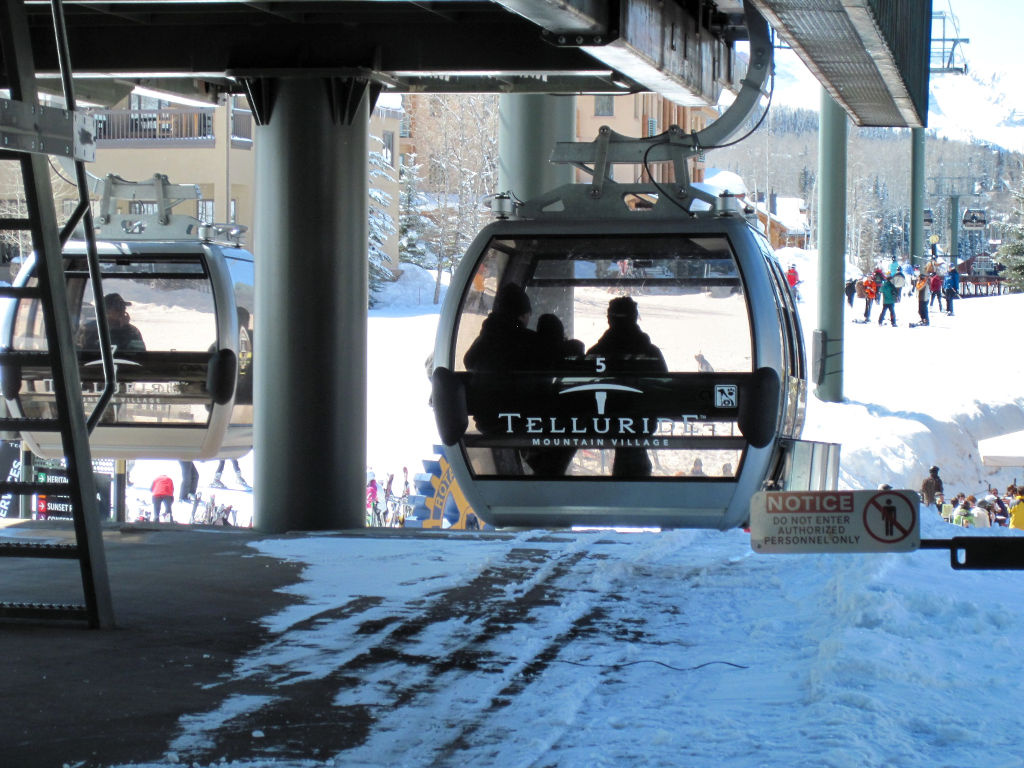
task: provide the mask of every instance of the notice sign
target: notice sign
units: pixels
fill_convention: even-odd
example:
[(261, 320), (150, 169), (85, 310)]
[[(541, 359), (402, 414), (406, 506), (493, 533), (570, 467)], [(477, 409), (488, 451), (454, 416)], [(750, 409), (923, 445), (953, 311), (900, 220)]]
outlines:
[(907, 490), (871, 491), (793, 492), (759, 492), (752, 497), (750, 511), (751, 547), (757, 553), (900, 552), (916, 550), (920, 544), (919, 496), (915, 491)]

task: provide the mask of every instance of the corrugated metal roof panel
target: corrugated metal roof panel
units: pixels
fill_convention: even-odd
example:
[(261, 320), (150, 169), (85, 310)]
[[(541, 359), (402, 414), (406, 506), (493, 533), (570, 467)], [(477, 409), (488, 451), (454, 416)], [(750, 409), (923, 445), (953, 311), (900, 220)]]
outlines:
[(752, 0), (780, 36), (791, 46), (823, 85), (859, 125), (917, 127), (926, 124), (931, 5), (929, 0)]

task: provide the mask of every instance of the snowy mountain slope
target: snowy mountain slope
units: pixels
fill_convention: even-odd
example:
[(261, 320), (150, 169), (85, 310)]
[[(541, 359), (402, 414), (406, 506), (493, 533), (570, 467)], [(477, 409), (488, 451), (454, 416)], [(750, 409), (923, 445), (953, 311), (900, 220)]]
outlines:
[[(929, 112), (927, 128), (946, 138), (969, 142), (973, 140), (995, 144), (1008, 150), (1024, 152), (1024, 98), (1016, 84), (1017, 78), (1009, 74), (969, 69), (966, 75), (940, 74), (930, 76)], [(781, 50), (776, 53), (775, 90), (772, 103), (817, 111), (820, 107), (821, 86), (792, 51)]]
[(969, 141), (974, 140), (991, 143), (1009, 150), (1024, 152), (1024, 98), (1017, 87), (1009, 87), (1013, 80), (998, 73), (983, 73), (969, 70), (965, 75), (935, 75), (931, 77), (928, 128), (947, 138)]

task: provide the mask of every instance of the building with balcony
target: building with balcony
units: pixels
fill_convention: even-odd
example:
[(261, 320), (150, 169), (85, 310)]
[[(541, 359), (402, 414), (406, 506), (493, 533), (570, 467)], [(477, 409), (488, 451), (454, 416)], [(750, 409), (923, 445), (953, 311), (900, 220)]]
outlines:
[[(95, 161), (87, 164), (87, 172), (101, 179), (111, 172), (129, 181), (147, 180), (157, 173), (166, 175), (172, 184), (197, 184), (201, 199), (181, 203), (174, 211), (196, 217), (202, 221), (241, 224), (249, 229), (245, 241), (251, 248), (259, 223), (254, 220), (254, 119), (244, 96), (233, 96), (217, 106), (183, 106), (151, 96), (132, 94), (114, 108), (91, 108), (84, 110), (96, 118), (97, 153)], [(370, 141), (370, 151), (380, 151), (392, 172), (390, 179), (374, 178), (373, 184), (389, 194), (392, 200), (389, 212), (398, 228), (398, 174), (396, 145), (401, 117), (401, 109), (378, 106), (372, 114), (368, 133), (381, 141)], [(74, 175), (54, 162), (52, 178), (58, 216), (66, 219), (78, 204), (78, 192), (70, 182)], [(4, 176), (16, 171), (16, 164), (0, 164), (0, 215), (20, 215), (24, 203), (18, 199), (21, 183)], [(3, 243), (5, 257), (16, 259), (30, 250), (27, 233), (19, 241)], [(398, 261), (397, 234), (385, 242), (385, 249), (396, 269)]]

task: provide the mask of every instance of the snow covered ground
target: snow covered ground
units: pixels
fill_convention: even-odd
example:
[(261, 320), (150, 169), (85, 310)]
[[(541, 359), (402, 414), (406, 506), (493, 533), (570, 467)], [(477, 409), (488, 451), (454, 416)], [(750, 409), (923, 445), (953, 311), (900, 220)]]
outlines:
[[(755, 555), (743, 530), (646, 533), (525, 531), (503, 536), (444, 534), (428, 539), (340, 537), (268, 538), (254, 545), (260, 553), (300, 563), (303, 579), (288, 590), (297, 603), (263, 619), (273, 638), (220, 683), (222, 706), (185, 717), (162, 762), (143, 764), (285, 768), (324, 766), (557, 766), (561, 768), (624, 766), (995, 768), (1024, 765), (1024, 727), (1014, 716), (1024, 704), (1018, 644), (1024, 633), (1024, 573), (953, 571), (946, 551), (877, 555)], [(1024, 295), (961, 300), (953, 318), (934, 313), (932, 327), (908, 328), (917, 304), (904, 298), (897, 306), (898, 327), (852, 324), (863, 304), (847, 312), (844, 403), (809, 403), (807, 438), (842, 442), (842, 488), (918, 488), (930, 464), (939, 464), (948, 492), (978, 493), (1024, 478), (1024, 468), (994, 471), (979, 464), (977, 440), (1024, 427), (1019, 331)], [(370, 463), (378, 473), (418, 467), (435, 439), (422, 363), (432, 345), (436, 308), (402, 294), (370, 313)], [(275, 734), (268, 723), (295, 701), (307, 716), (362, 724), (359, 745), (324, 756)], [(783, 263), (796, 262), (804, 281), (802, 315), (808, 336), (817, 323), (814, 255), (787, 250)], [(249, 756), (226, 758), (218, 749), (218, 732), (249, 728), (254, 738)], [(922, 509), (924, 538), (973, 535)], [(308, 698), (308, 686), (334, 685), (333, 701)], [(1014, 536), (1020, 532), (993, 529), (991, 535)], [(205, 483), (214, 465), (201, 465)]]

